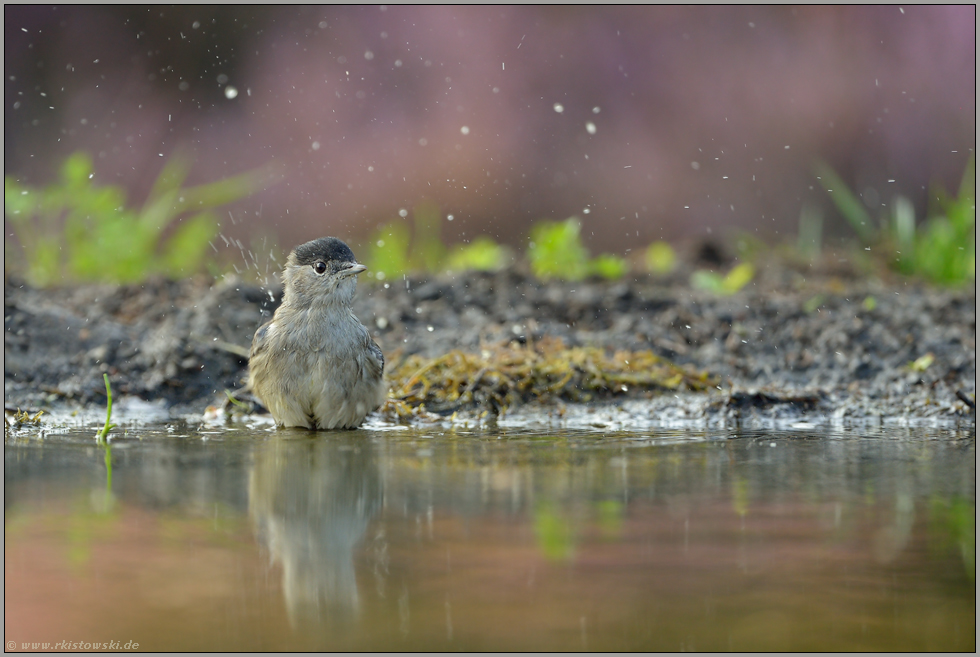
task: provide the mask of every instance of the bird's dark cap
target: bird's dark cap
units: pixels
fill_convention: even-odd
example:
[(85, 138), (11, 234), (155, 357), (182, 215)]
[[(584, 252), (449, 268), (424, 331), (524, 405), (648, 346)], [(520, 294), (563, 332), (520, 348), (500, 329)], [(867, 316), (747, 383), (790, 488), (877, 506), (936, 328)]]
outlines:
[(299, 265), (311, 265), (320, 260), (328, 262), (356, 262), (355, 256), (349, 247), (342, 241), (334, 237), (323, 237), (297, 246), (293, 251)]

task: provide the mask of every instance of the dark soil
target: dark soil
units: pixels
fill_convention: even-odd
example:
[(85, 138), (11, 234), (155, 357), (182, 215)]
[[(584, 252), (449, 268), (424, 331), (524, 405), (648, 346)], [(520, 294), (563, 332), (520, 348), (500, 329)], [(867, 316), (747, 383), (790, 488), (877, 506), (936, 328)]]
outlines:
[[(642, 275), (620, 281), (542, 282), (515, 268), (501, 272), (415, 277), (360, 285), (354, 311), (373, 332), (390, 365), (415, 352), (435, 357), (452, 349), (475, 350), (502, 341), (560, 337), (568, 344), (644, 350), (719, 376), (723, 384), (711, 393), (696, 393), (700, 416), (742, 417), (746, 412), (838, 417), (975, 422), (976, 354), (976, 290), (945, 290), (897, 278), (886, 281), (858, 275), (847, 268), (790, 266), (775, 262), (763, 267), (745, 290), (725, 298), (688, 286), (689, 266), (666, 278)], [(127, 286), (86, 285), (40, 290), (7, 278), (4, 296), (5, 407), (26, 409), (105, 404), (102, 372), (109, 372), (115, 392), (152, 401), (162, 399), (174, 414), (200, 413), (243, 383), (248, 361), (228, 345), (248, 348), (254, 331), (276, 307), (279, 295), (238, 279), (163, 281)], [(651, 401), (661, 413), (670, 414), (673, 394)], [(656, 394), (649, 391), (630, 391), (624, 396), (642, 399)]]

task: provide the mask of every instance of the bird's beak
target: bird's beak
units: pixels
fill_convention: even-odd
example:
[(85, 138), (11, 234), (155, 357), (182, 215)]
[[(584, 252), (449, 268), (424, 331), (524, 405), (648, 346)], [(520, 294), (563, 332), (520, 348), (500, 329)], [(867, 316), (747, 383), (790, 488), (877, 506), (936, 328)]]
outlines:
[(340, 271), (340, 273), (345, 276), (352, 276), (363, 272), (367, 270), (367, 268), (365, 265), (358, 263), (353, 263), (348, 267)]

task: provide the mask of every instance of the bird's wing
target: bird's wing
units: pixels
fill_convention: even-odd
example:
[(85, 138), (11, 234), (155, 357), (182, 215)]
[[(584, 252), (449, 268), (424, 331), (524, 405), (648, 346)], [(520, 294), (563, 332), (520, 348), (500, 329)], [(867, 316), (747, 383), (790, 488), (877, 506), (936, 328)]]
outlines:
[(378, 377), (382, 375), (384, 370), (384, 358), (383, 353), (375, 341), (369, 337), (368, 341), (369, 359), (374, 367), (376, 368)]
[(267, 336), (272, 320), (269, 320), (257, 329), (254, 335), (249, 355), (250, 359), (265, 350), (267, 346)]

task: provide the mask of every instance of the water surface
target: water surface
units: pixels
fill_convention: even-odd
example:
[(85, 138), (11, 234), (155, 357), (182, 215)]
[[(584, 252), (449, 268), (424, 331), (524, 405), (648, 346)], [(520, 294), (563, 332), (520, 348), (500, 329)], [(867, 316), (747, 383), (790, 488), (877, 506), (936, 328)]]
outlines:
[(91, 428), (51, 433), (23, 430), (7, 436), (5, 448), (5, 640), (18, 651), (33, 643), (133, 641), (148, 650), (975, 650), (975, 434), (971, 431), (902, 429), (876, 432), (655, 433), (398, 428), (320, 433), (252, 428), (216, 429), (171, 422), (117, 433), (108, 450), (95, 444)]

